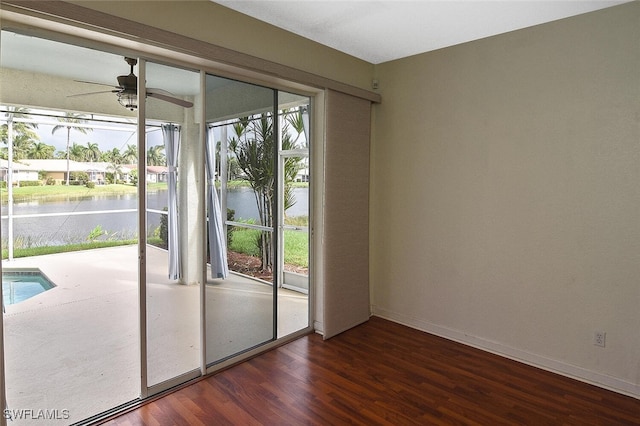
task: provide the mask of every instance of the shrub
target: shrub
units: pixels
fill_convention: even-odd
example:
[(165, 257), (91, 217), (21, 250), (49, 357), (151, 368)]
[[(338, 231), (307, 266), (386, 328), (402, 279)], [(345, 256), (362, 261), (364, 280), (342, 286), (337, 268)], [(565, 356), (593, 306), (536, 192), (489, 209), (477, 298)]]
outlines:
[[(227, 230), (227, 246), (231, 246), (233, 231), (233, 227), (228, 225)], [(227, 208), (227, 221), (234, 221), (235, 219), (235, 210), (233, 209)]]
[(95, 182), (90, 181), (85, 184), (85, 186), (90, 189), (96, 188), (95, 187)]
[(97, 225), (89, 234), (87, 238), (87, 241), (94, 241), (98, 239), (100, 237), (106, 234), (106, 233), (107, 232), (102, 229), (101, 225)]
[(261, 230), (233, 227), (232, 240), (228, 248), (233, 251), (246, 254), (252, 256), (259, 256), (260, 254)]
[(56, 180), (54, 178), (50, 177), (49, 176), (46, 180), (45, 184), (48, 186), (51, 186), (56, 185)]
[(138, 180), (138, 174), (137, 170), (132, 170), (129, 175), (130, 177), (130, 182), (135, 186), (137, 186)]
[(85, 172), (71, 172), (70, 175), (70, 181), (76, 181), (81, 182), (76, 184), (77, 185), (83, 185), (89, 181), (89, 177), (87, 173)]
[[(168, 214), (161, 214), (160, 219), (159, 236), (165, 248), (168, 247)], [(162, 210), (164, 211), (168, 211), (168, 207), (164, 207)]]
[(21, 187), (42, 186), (40, 181), (20, 181), (18, 186)]

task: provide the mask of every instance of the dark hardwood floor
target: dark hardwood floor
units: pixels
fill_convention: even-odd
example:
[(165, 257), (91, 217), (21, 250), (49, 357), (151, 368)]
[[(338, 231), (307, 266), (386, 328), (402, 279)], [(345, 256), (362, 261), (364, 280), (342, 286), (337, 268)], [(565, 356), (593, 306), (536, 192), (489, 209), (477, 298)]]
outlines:
[(640, 425), (640, 400), (605, 390), (440, 338), (375, 317), (368, 322), (325, 342), (317, 335), (309, 335), (191, 385), (110, 421), (110, 425), (339, 425), (347, 424), (370, 425), (430, 425)]

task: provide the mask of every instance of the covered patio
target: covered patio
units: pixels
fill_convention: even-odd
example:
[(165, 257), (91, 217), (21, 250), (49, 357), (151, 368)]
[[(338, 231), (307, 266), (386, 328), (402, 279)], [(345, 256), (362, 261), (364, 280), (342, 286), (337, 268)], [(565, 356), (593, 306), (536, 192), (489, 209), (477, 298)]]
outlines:
[[(7, 306), (5, 316), (7, 405), (9, 409), (41, 409), (58, 410), (61, 418), (46, 424), (69, 424), (138, 398), (140, 393), (140, 373), (137, 249), (136, 245), (23, 258), (3, 263), (3, 268), (39, 268), (57, 287), (16, 304)], [(181, 285), (167, 278), (167, 251), (147, 246), (147, 332), (149, 384), (157, 383), (200, 367), (201, 342), (198, 324), (200, 315), (199, 285)], [(205, 291), (206, 311), (207, 359), (220, 359), (244, 347), (247, 339), (252, 339), (252, 325), (260, 316), (271, 317), (273, 303), (271, 286), (251, 278), (231, 273), (226, 280), (208, 280)], [(308, 296), (285, 289), (278, 289), (278, 337), (305, 328), (308, 322)], [(33, 420), (21, 420), (12, 424), (32, 424)]]

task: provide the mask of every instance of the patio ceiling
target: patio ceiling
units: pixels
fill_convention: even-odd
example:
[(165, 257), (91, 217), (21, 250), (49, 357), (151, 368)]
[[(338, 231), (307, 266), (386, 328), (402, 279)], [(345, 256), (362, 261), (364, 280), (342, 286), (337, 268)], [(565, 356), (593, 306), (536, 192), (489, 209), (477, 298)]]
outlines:
[[(117, 76), (129, 74), (130, 69), (123, 56), (112, 54), (97, 50), (81, 47), (40, 38), (2, 31), (1, 39), (2, 43), (0, 65), (4, 68), (8, 68), (80, 81), (98, 83), (107, 86), (99, 86), (88, 84), (83, 85), (87, 92), (109, 90), (109, 86), (115, 87), (117, 83)], [(176, 95), (191, 96), (200, 92), (199, 77), (196, 72), (193, 79), (188, 79), (177, 69), (169, 67), (158, 67), (147, 74), (147, 87), (159, 87)]]

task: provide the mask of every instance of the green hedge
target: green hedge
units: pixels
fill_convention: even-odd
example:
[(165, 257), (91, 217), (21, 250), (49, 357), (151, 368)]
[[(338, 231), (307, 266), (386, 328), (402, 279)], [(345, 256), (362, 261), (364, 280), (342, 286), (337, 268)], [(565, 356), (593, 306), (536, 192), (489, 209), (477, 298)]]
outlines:
[(39, 180), (37, 181), (20, 181), (18, 185), (20, 187), (26, 187), (37, 186), (41, 186), (41, 182)]

